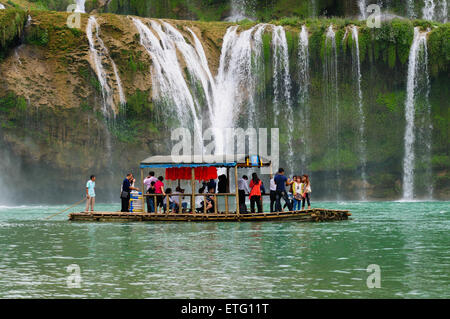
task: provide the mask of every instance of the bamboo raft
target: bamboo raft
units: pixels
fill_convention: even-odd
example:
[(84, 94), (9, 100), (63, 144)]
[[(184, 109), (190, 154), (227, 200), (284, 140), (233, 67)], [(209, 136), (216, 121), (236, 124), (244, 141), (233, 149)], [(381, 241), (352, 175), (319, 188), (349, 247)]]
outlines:
[(69, 214), (69, 220), (74, 221), (88, 221), (111, 222), (116, 221), (141, 222), (150, 221), (173, 222), (181, 221), (194, 222), (205, 222), (209, 221), (224, 222), (267, 221), (278, 221), (282, 220), (308, 222), (338, 221), (347, 220), (351, 214), (348, 210), (334, 210), (315, 208), (310, 210), (285, 212), (263, 213), (234, 214), (218, 213), (209, 213), (205, 214), (199, 213), (136, 213), (110, 212), (82, 212)]
[[(204, 197), (205, 202), (207, 195), (214, 203), (213, 211), (208, 212), (203, 204), (203, 211), (191, 213), (184, 210), (179, 206), (177, 211), (170, 209), (169, 196), (165, 196), (166, 208), (160, 213), (146, 212), (146, 200), (151, 199), (154, 203), (154, 207), (157, 207), (157, 197), (164, 194), (143, 194), (140, 198), (140, 210), (132, 212), (82, 212), (69, 214), (69, 221), (153, 221), (170, 222), (185, 221), (189, 222), (224, 221), (236, 222), (255, 221), (275, 221), (286, 220), (308, 222), (335, 221), (346, 220), (352, 215), (348, 210), (338, 210), (317, 208), (297, 211), (249, 213), (240, 211), (238, 185), (238, 169), (253, 169), (266, 168), (272, 178), (272, 162), (258, 155), (250, 156), (241, 154), (229, 158), (225, 155), (191, 156), (181, 156), (175, 159), (171, 156), (152, 156), (140, 162), (141, 174), (141, 185), (144, 190), (144, 169), (149, 168), (160, 169), (181, 168), (188, 169), (190, 176), (181, 175), (177, 179), (180, 186), (180, 180), (190, 181), (192, 192), (188, 194), (177, 194), (190, 199), (190, 207), (195, 207), (195, 201), (197, 197)], [(195, 193), (197, 176), (196, 169), (207, 167), (221, 168), (226, 169), (227, 193)], [(234, 178), (235, 188), (234, 193), (230, 192), (230, 169), (234, 169)], [(224, 200), (220, 208), (219, 206), (219, 198)], [(268, 196), (270, 194), (262, 194), (261, 197)]]

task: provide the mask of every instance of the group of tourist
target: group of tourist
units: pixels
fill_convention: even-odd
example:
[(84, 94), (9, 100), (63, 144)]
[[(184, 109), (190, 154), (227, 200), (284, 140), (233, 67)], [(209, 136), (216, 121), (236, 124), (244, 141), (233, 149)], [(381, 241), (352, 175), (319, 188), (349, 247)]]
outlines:
[[(283, 168), (280, 168), (275, 176), (270, 181), (270, 212), (281, 212), (286, 208), (290, 211), (304, 210), (307, 202), (309, 210), (311, 208), (310, 199), (311, 187), (308, 175), (294, 176), (291, 180), (286, 176)], [(155, 177), (155, 172), (151, 171), (144, 180), (144, 185), (146, 197), (147, 211), (160, 213), (169, 210), (173, 212), (186, 211), (188, 206), (187, 202), (183, 202), (185, 190), (178, 185), (173, 193), (171, 188), (165, 188), (163, 176)], [(257, 174), (253, 173), (250, 182), (245, 174), (238, 180), (239, 211), (243, 214), (247, 213), (246, 196), (248, 195), (250, 202), (250, 209), (251, 213), (255, 213), (257, 208), (258, 213), (263, 213), (263, 202), (262, 197), (266, 192), (263, 181), (259, 179)], [(214, 198), (214, 193), (225, 193), (229, 192), (229, 187), (227, 175), (219, 175), (217, 184), (214, 179), (202, 183), (202, 187), (198, 191), (199, 195), (195, 196), (195, 211), (214, 213), (216, 204)], [(130, 208), (131, 191), (139, 191), (139, 188), (134, 185), (136, 180), (130, 172), (123, 181), (121, 191), (121, 212), (129, 212)], [(92, 175), (86, 185), (86, 211), (94, 211), (95, 197), (95, 184), (96, 176)], [(284, 199), (284, 207), (281, 206), (281, 199)]]
[[(310, 199), (311, 187), (308, 175), (305, 174), (301, 176), (295, 176), (291, 179), (287, 178), (283, 168), (279, 168), (278, 172), (270, 181), (270, 212), (275, 212), (273, 211), (282, 212), (281, 201), (282, 197), (285, 203), (283, 208), (287, 207), (289, 211), (295, 211), (300, 209), (304, 210), (306, 202), (307, 202), (309, 210), (311, 208)], [(289, 185), (289, 191), (285, 188)], [(275, 204), (275, 210), (273, 209)]]

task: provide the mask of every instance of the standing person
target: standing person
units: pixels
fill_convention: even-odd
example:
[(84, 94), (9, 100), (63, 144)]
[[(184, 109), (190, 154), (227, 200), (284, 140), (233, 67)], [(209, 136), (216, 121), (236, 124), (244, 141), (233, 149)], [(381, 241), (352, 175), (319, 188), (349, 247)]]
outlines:
[(128, 212), (129, 210), (130, 193), (132, 189), (133, 190), (139, 191), (139, 189), (132, 186), (133, 176), (131, 173), (128, 173), (122, 184), (121, 201), (122, 203), (121, 208), (121, 212)]
[(302, 176), (303, 186), (303, 191), (302, 208), (304, 211), (305, 207), (305, 200), (307, 201), (308, 205), (308, 209), (311, 209), (310, 199), (311, 187), (309, 179), (309, 176), (305, 174), (305, 175)]
[(213, 190), (212, 193), (215, 193), (216, 191), (216, 185), (217, 185), (215, 180), (214, 179), (210, 179), (210, 180), (207, 184), (208, 193), (209, 191), (210, 193), (212, 189)]
[(247, 181), (248, 181), (248, 177), (245, 175), (243, 175), (241, 179), (238, 180), (238, 188), (239, 204), (239, 208), (242, 213), (246, 213), (247, 211), (247, 209), (245, 201), (245, 195), (250, 193), (250, 190)]
[[(293, 184), (297, 177), (298, 176), (293, 176), (293, 179), (289, 182), (286, 184), (289, 185), (289, 190), (287, 190), (287, 193), (291, 207), (293, 207), (294, 200), (293, 189)], [(285, 203), (283, 207), (283, 210), (290, 205), (287, 203)]]
[(160, 208), (163, 208), (164, 202), (164, 197), (160, 195), (163, 195), (165, 196), (166, 194), (164, 190), (164, 185), (163, 181), (164, 179), (161, 175), (160, 177), (159, 175), (158, 180), (155, 184), (155, 194), (159, 195), (158, 197), (157, 195), (157, 205), (156, 209), (158, 213), (160, 212)]
[(85, 211), (88, 212), (90, 206), (92, 212), (94, 211), (95, 199), (95, 182), (96, 178), (95, 175), (91, 175), (89, 180), (87, 181), (86, 188), (86, 196), (87, 200), (86, 203), (86, 207)]
[(227, 178), (225, 174), (223, 174), (218, 177), (218, 193), (227, 193), (228, 182)]
[(288, 207), (288, 210), (291, 211), (292, 209), (292, 205), (290, 201), (286, 192), (286, 185), (290, 185), (291, 183), (289, 179), (284, 175), (284, 169), (280, 168), (277, 175), (274, 180), (276, 185), (276, 209), (277, 213), (282, 211), (281, 202), (281, 198), (283, 198)]
[(274, 205), (276, 201), (276, 185), (274, 179), (276, 177), (272, 177), (270, 180), (270, 212), (274, 212)]
[[(146, 198), (147, 204), (147, 212), (152, 213), (155, 211), (155, 200), (154, 196), (149, 196)], [(150, 194), (155, 194), (155, 186), (156, 182), (154, 181), (152, 181), (150, 185), (150, 187), (147, 191), (147, 194), (152, 195)]]
[(301, 203), (303, 198), (302, 195), (302, 189), (301, 176), (295, 176), (293, 186), (292, 184), (293, 192), (293, 210), (296, 211), (301, 209)]
[(145, 191), (148, 191), (151, 186), (151, 183), (154, 182), (156, 183), (157, 179), (154, 175), (156, 174), (152, 171), (150, 171), (147, 177), (144, 179)]
[(251, 213), (255, 213), (255, 202), (258, 208), (258, 213), (262, 213), (263, 211), (261, 196), (261, 190), (262, 182), (258, 177), (256, 173), (252, 173), (252, 179), (250, 183), (250, 190), (251, 188), (250, 195), (249, 194), (251, 209)]

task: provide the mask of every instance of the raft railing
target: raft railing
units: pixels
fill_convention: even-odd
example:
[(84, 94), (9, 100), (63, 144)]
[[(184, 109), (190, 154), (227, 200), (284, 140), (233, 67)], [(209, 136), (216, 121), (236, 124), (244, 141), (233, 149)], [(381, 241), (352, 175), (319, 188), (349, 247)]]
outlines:
[[(203, 197), (203, 201), (206, 202), (206, 197), (211, 197), (214, 202), (214, 214), (218, 214), (220, 212), (226, 215), (230, 214), (233, 215), (238, 214), (237, 211), (230, 211), (229, 197), (233, 197), (237, 208), (239, 205), (239, 199), (236, 193), (179, 193), (175, 194), (171, 193), (172, 194), (143, 194), (143, 212), (147, 211), (147, 197), (153, 197), (154, 212), (146, 212), (149, 213), (158, 213), (157, 201), (157, 197), (165, 197), (165, 208), (162, 209), (163, 214), (174, 213), (181, 214), (183, 209), (182, 205), (183, 203), (182, 197), (191, 198), (191, 205), (190, 209), (193, 214), (198, 214), (197, 210), (195, 206), (195, 199), (198, 197)], [(180, 203), (173, 201), (177, 206), (178, 211), (175, 212), (175, 208), (170, 210), (170, 197), (177, 197), (181, 198)], [(218, 198), (224, 197), (224, 210), (219, 210), (219, 202)], [(264, 197), (270, 197), (270, 194), (264, 193), (266, 194), (261, 194), (261, 200), (262, 202)], [(203, 205), (203, 213), (207, 215), (206, 205)], [(261, 213), (269, 213), (264, 211), (264, 205)], [(249, 196), (247, 193), (245, 196)], [(291, 212), (289, 211), (283, 211), (286, 212)]]

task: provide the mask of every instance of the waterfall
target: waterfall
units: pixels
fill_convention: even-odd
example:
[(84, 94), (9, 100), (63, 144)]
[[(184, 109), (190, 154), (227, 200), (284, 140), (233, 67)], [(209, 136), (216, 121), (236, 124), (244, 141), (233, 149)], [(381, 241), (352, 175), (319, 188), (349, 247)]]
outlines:
[(332, 190), (334, 189), (334, 192), (338, 197), (341, 183), (340, 175), (339, 144), (339, 108), (338, 85), (338, 74), (337, 51), (335, 33), (331, 24), (326, 32), (323, 70), (325, 91), (323, 95), (324, 97), (324, 114), (326, 114), (326, 119), (324, 122), (325, 128), (327, 131), (327, 143), (329, 152), (328, 156), (332, 158), (335, 166), (335, 178), (337, 179), (337, 183), (332, 183), (328, 188)]
[(358, 0), (358, 6), (360, 13), (360, 18), (361, 20), (365, 20), (367, 18), (366, 7), (367, 9), (366, 0)]
[(308, 99), (309, 97), (310, 72), (309, 65), (309, 46), (308, 31), (305, 25), (303, 25), (299, 36), (298, 65), (298, 69), (299, 93), (298, 91), (300, 110), (300, 116), (301, 130), (300, 134), (303, 146), (300, 150), (301, 167), (304, 172), (306, 168), (310, 157), (310, 145), (311, 141), (310, 134), (310, 107)]
[(291, 173), (294, 171), (293, 160), (294, 162), (293, 141), (294, 122), (293, 115), (293, 110), (291, 96), (291, 92), (292, 86), (290, 72), (288, 46), (285, 31), (282, 26), (273, 26), (272, 36), (273, 64), (273, 87), (274, 91), (273, 106), (275, 112), (274, 125), (279, 125), (278, 120), (280, 116), (280, 111), (283, 111), (283, 122), (287, 124), (287, 144), (288, 148), (287, 161), (288, 168)]
[[(406, 125), (404, 139), (403, 181), (403, 199), (411, 201), (414, 197), (414, 186), (416, 158), (414, 147), (425, 150), (422, 158), (426, 163), (429, 171), (425, 175), (425, 180), (428, 196), (432, 197), (431, 168), (431, 132), (430, 107), (428, 99), (429, 91), (428, 57), (427, 54), (427, 33), (420, 33), (418, 26), (414, 30), (414, 37), (409, 56), (407, 84), (407, 97), (405, 103), (405, 111)], [(416, 134), (416, 110), (422, 113), (418, 122), (420, 125), (419, 132), (421, 139), (417, 141)], [(424, 144), (423, 147), (419, 147), (418, 142)]]
[(119, 101), (121, 105), (127, 104), (122, 87), (121, 82), (116, 65), (110, 56), (108, 51), (103, 41), (100, 36), (100, 27), (95, 17), (93, 16), (89, 16), (86, 32), (90, 48), (90, 58), (94, 66), (95, 71), (102, 90), (103, 106), (102, 110), (105, 118), (109, 119), (116, 116), (119, 110), (115, 105), (114, 100), (113, 89), (108, 83), (108, 75), (103, 65), (105, 59), (112, 67), (119, 96)]
[(74, 12), (85, 13), (86, 13), (85, 10), (85, 0), (76, 0), (76, 8)]
[(204, 81), (204, 75), (202, 75), (205, 71), (201, 69), (201, 62), (193, 47), (186, 43), (183, 37), (174, 28), (163, 22), (164, 30), (161, 24), (153, 20), (145, 20), (150, 23), (150, 27), (137, 18), (131, 18), (140, 36), (140, 43), (146, 50), (152, 61), (152, 87), (154, 100), (168, 107), (163, 110), (166, 114), (170, 113), (170, 110), (174, 105), (176, 114), (169, 114), (179, 119), (180, 124), (187, 125), (191, 122), (194, 130), (194, 139), (200, 149), (203, 149), (202, 128), (201, 118), (198, 118), (202, 108), (201, 103), (192, 95), (185, 77), (177, 55), (177, 49), (181, 51), (184, 58), (185, 58), (189, 74), (196, 78)]
[(310, 7), (309, 5), (310, 12), (309, 16), (314, 18), (315, 17), (319, 16), (318, 15), (317, 9), (317, 5), (316, 0), (310, 0)]
[[(235, 127), (237, 119), (235, 116), (245, 112), (249, 115), (248, 122), (250, 126), (256, 124), (256, 104), (255, 100), (256, 88), (262, 77), (263, 68), (262, 49), (262, 35), (267, 25), (260, 24), (242, 32), (238, 33), (238, 26), (229, 27), (224, 37), (218, 72), (216, 79), (217, 87), (217, 95), (216, 108), (214, 112), (214, 122), (219, 131), (228, 128)], [(216, 150), (220, 153), (224, 153), (226, 144), (223, 136), (216, 136)]]
[(416, 18), (415, 9), (414, 0), (407, 0), (407, 14), (408, 18), (412, 18), (410, 19)]
[(424, 0), (424, 6), (422, 10), (423, 15), (423, 19), (428, 20), (434, 20), (435, 18), (435, 8), (436, 6), (435, 1), (431, 0)]
[(0, 9), (6, 9), (6, 7), (2, 4), (0, 2)]
[(353, 69), (354, 74), (356, 78), (356, 83), (358, 94), (358, 112), (360, 124), (359, 131), (359, 149), (361, 165), (361, 179), (364, 185), (361, 189), (361, 199), (366, 201), (367, 197), (366, 195), (367, 175), (366, 171), (367, 161), (366, 147), (365, 132), (365, 115), (363, 107), (363, 96), (361, 86), (361, 71), (360, 58), (359, 41), (358, 30), (356, 26), (352, 26), (352, 37), (354, 45), (354, 50), (352, 50)]
[(231, 0), (231, 16), (225, 20), (229, 21), (236, 22), (244, 20), (249, 18), (248, 16), (248, 12), (252, 13), (253, 16), (254, 12), (254, 5), (253, 0)]
[(440, 4), (441, 9), (440, 12), (440, 21), (444, 23), (447, 23), (448, 19), (448, 11), (447, 0), (442, 0)]

